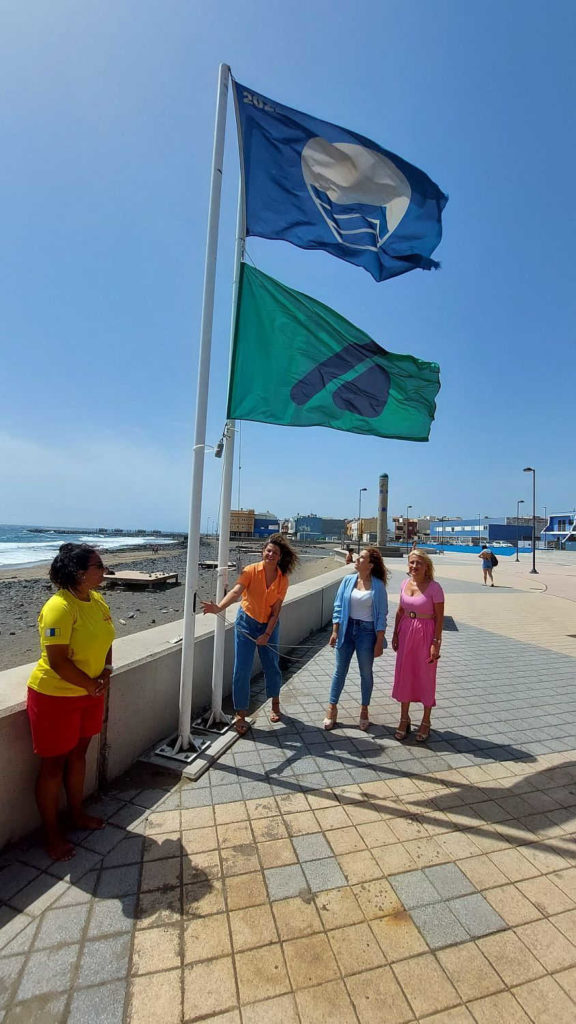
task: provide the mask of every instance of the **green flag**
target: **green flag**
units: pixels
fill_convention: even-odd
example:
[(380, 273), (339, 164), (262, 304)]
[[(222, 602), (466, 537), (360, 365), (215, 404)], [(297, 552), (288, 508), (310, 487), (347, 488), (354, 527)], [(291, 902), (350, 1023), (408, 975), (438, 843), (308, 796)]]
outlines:
[(291, 289), (255, 268), (242, 264), (228, 403), (228, 417), (294, 426), (324, 426), (345, 431), (415, 441), (427, 441), (435, 410), (435, 399), (440, 386), (438, 365), (409, 356), (389, 353), (358, 328), (327, 306), (304, 294)]

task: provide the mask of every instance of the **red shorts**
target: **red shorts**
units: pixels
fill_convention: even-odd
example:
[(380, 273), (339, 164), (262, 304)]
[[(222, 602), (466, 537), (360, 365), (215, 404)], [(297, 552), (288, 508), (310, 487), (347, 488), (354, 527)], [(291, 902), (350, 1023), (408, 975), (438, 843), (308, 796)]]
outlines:
[(96, 697), (88, 695), (73, 697), (46, 695), (28, 686), (27, 709), (32, 735), (34, 752), (43, 758), (61, 756), (70, 752), (78, 743), (80, 739), (99, 734), (102, 728), (105, 702), (104, 696)]

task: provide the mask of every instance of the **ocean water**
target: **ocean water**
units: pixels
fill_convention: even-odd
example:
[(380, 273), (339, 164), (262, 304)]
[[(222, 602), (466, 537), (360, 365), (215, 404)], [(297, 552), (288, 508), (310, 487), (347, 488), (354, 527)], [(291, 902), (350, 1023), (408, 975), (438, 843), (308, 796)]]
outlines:
[(165, 536), (159, 537), (143, 534), (95, 534), (88, 531), (64, 532), (54, 529), (0, 524), (0, 568), (21, 568), (52, 561), (56, 554), (60, 545), (66, 542), (84, 543), (109, 550), (116, 550), (143, 545), (177, 543), (177, 538)]

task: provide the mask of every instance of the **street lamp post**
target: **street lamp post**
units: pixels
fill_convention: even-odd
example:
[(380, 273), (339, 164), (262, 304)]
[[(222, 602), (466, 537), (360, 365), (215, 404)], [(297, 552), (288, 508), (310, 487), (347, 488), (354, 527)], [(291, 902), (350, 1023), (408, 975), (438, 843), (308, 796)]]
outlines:
[[(544, 512), (545, 529), (546, 531), (547, 523), (547, 506), (543, 506)], [(544, 539), (544, 548), (546, 551), (547, 547), (547, 537), (545, 532)]]
[(478, 537), (479, 541), (479, 546), (481, 546), (481, 513), (479, 513), (478, 516), (478, 521), (479, 533)]
[(526, 467), (522, 470), (525, 472), (531, 472), (533, 477), (532, 500), (532, 569), (529, 571), (533, 574), (537, 574), (537, 571), (535, 563), (536, 547), (536, 486), (535, 482), (536, 476), (535, 469), (531, 467)]
[(521, 499), (517, 501), (517, 520), (516, 527), (517, 525), (516, 550), (516, 556), (515, 561), (519, 563), (519, 505), (524, 503), (524, 500)]
[(359, 489), (359, 502), (358, 523), (358, 527), (357, 531), (358, 535), (358, 553), (360, 553), (361, 537), (361, 509), (362, 493), (368, 490), (364, 487)]
[(408, 555), (409, 547), (409, 534), (408, 515), (409, 511), (414, 506), (408, 505), (406, 511), (406, 550)]

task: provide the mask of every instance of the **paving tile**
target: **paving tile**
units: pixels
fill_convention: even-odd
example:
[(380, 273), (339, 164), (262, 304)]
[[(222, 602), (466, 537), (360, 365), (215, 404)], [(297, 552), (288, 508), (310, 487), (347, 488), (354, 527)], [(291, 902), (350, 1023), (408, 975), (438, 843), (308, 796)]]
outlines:
[(256, 1002), (291, 991), (290, 984), (280, 944), (273, 944), (265, 947), (238, 953), (235, 959), (239, 990), (241, 1003)]
[(576, 1005), (576, 968), (570, 968), (555, 975), (555, 979), (569, 996)]
[(574, 910), (575, 905), (571, 898), (565, 893), (547, 877), (540, 876), (533, 879), (529, 879), (518, 883), (517, 887), (524, 896), (531, 901), (538, 910), (547, 915), (557, 914), (565, 911)]
[(325, 837), (320, 833), (313, 833), (306, 835), (298, 836), (293, 838), (292, 842), (298, 858), (300, 862), (324, 858), (333, 857), (333, 852)]
[(235, 952), (258, 947), (277, 942), (278, 936), (274, 920), (269, 906), (263, 905), (236, 911), (230, 914), (230, 923), (233, 945)]
[(58, 909), (50, 909), (41, 916), (39, 926), (34, 943), (34, 949), (38, 949), (60, 945), (65, 941), (70, 944), (80, 941), (89, 911), (89, 904), (84, 903)]
[(503, 992), (471, 1002), (469, 1007), (477, 1024), (531, 1024), (530, 1019), (512, 994), (508, 992)]
[(0, 867), (0, 891), (3, 899), (8, 901), (13, 896), (39, 876), (39, 870), (27, 864), (16, 862), (4, 865)]
[(346, 884), (346, 880), (335, 857), (329, 857), (324, 859), (304, 861), (302, 864), (302, 869), (305, 875), (309, 887), (312, 892), (319, 892), (340, 887)]
[(230, 848), (225, 849), (221, 851), (222, 868), (224, 876), (243, 874), (256, 871), (260, 867), (257, 849), (255, 843), (246, 843)]
[[(347, 991), (343, 982), (334, 980), (324, 984), (302, 990), (296, 993), (296, 999), (300, 1015), (300, 1019), (308, 1024), (328, 1024), (332, 1022), (339, 1024), (357, 1024), (357, 1017)], [(272, 1018), (268, 1018), (267, 1022), (261, 1024), (268, 1024)]]
[(541, 976), (544, 972), (544, 968), (520, 940), (514, 932), (510, 931), (491, 935), (479, 939), (477, 945), (503, 979), (508, 987), (518, 985)]
[(490, 859), (485, 853), (478, 856), (459, 861), (458, 866), (470, 880), (477, 889), (481, 890), (505, 884), (507, 883), (507, 877)]
[(437, 955), (439, 962), (465, 1002), (487, 996), (503, 989), (504, 985), (501, 979), (473, 941), (461, 945), (440, 951)]
[(350, 885), (354, 885), (362, 882), (366, 882), (382, 876), (382, 870), (368, 849), (363, 851), (347, 854), (338, 857), (338, 861)]
[(366, 846), (357, 829), (353, 825), (348, 827), (329, 831), (326, 835), (326, 837), (335, 855), (341, 855), (364, 850)]
[(67, 990), (70, 986), (72, 974), (78, 955), (78, 947), (74, 945), (69, 945), (59, 949), (53, 949), (49, 956), (43, 951), (31, 954), (21, 979), (16, 996), (17, 1002), (45, 994)]
[(552, 916), (550, 919), (551, 923), (555, 925), (570, 941), (571, 943), (576, 944), (576, 909)]
[(257, 844), (257, 849), (261, 864), (265, 868), (280, 867), (296, 863), (298, 859), (292, 842), (288, 839), (283, 839)]
[(4, 1024), (64, 1024), (65, 1016), (65, 1009), (67, 998), (66, 994), (58, 995), (48, 994), (25, 1000), (12, 1006), (2, 1018)]
[(225, 880), (226, 897), (228, 909), (231, 911), (246, 907), (267, 903), (267, 891), (264, 877), (261, 872), (254, 872), (242, 875), (229, 877)]
[(575, 1012), (574, 1003), (553, 977), (544, 977), (515, 988), (513, 994), (534, 1023), (539, 1024), (573, 1024)]
[(413, 1020), (413, 1013), (390, 967), (382, 967), (363, 973), (346, 978), (346, 986), (357, 1013), (360, 1024), (401, 1024)]
[(412, 918), (428, 945), (434, 950), (458, 943), (464, 942), (469, 938), (469, 934), (451, 911), (447, 905), (439, 904), (432, 904), (411, 909)]
[(475, 888), (461, 870), (454, 864), (445, 864), (443, 865), (435, 866), (424, 869), (424, 873), (428, 880), (430, 881), (441, 897), (446, 899), (461, 896), (475, 892)]
[(284, 943), (284, 952), (291, 982), (294, 989), (320, 984), (331, 980), (339, 976), (337, 963), (327, 938), (324, 934), (316, 934), (291, 940)]
[(430, 954), (425, 954), (397, 963), (392, 967), (403, 992), (408, 999), (417, 1017), (424, 1017), (430, 1014), (439, 1012), (459, 1003), (460, 998), (456, 990), (434, 956)]
[(329, 929), (358, 923), (364, 920), (363, 910), (351, 889), (345, 887), (321, 892), (316, 897), (316, 905), (320, 914), (325, 928)]
[(415, 925), (408, 911), (399, 911), (387, 916), (371, 920), (370, 926), (384, 954), (389, 962), (401, 960), (419, 953), (427, 952), (427, 945)]
[[(182, 1017), (182, 986), (180, 969), (133, 977), (130, 985), (128, 1001), (127, 1024), (180, 1024)], [(192, 1013), (189, 1019), (193, 1019)]]
[[(182, 900), (184, 916), (202, 917), (221, 912), (225, 909), (223, 883), (219, 881), (208, 881), (203, 883), (184, 886)], [(169, 896), (169, 892), (162, 894), (165, 899)]]
[(403, 907), (401, 902), (389, 883), (384, 877), (368, 882), (364, 882), (354, 886), (353, 891), (364, 913), (365, 917), (369, 920), (402, 911)]
[(227, 914), (221, 913), (187, 921), (184, 926), (184, 963), (192, 963), (214, 958), (227, 956), (232, 953)]
[(179, 888), (181, 880), (182, 870), (182, 865), (179, 857), (173, 857), (166, 859), (149, 861), (143, 865), (139, 891), (143, 892), (157, 890), (165, 891), (171, 888)]
[(470, 936), (477, 937), (491, 933), (505, 928), (506, 924), (503, 920), (481, 894), (475, 894), (449, 900), (446, 905), (459, 920)]
[(329, 941), (339, 966), (341, 973), (345, 976), (368, 970), (382, 965), (386, 962), (381, 948), (368, 924), (361, 923), (331, 930), (328, 934)]
[(284, 818), (285, 823), (289, 835), (293, 836), (307, 834), (321, 831), (320, 826), (313, 812), (309, 810), (288, 814)]
[(182, 907), (181, 894), (176, 890), (172, 890), (167, 893), (158, 891), (142, 894), (137, 899), (135, 919), (136, 928), (158, 927), (165, 924), (174, 923), (180, 919)]
[(492, 861), (506, 876), (510, 881), (514, 882), (535, 876), (540, 873), (528, 859), (522, 855), (521, 851), (514, 849), (494, 852), (488, 856)]
[[(300, 1018), (298, 1014), (294, 994), (285, 994), (261, 1002), (242, 1005), (242, 1016), (243, 1024), (269, 1024), (274, 1021), (282, 1021), (282, 1024), (300, 1024)], [(221, 1024), (228, 1024), (223, 1019)], [(213, 1024), (217, 1024), (217, 1018)], [(230, 1022), (230, 1024), (236, 1024), (236, 1022)]]
[(120, 897), (138, 892), (140, 875), (140, 865), (130, 865), (122, 867), (108, 869), (101, 872), (97, 885), (97, 895), (101, 898), (105, 898)]
[(78, 991), (73, 994), (69, 1013), (66, 1024), (122, 1024), (126, 989), (125, 982), (116, 981), (103, 985)]
[(300, 865), (293, 865), (284, 867), (268, 869), (264, 872), (270, 900), (277, 900), (284, 899), (298, 895), (302, 892), (309, 892), (309, 886)]
[(549, 920), (539, 920), (519, 927), (514, 930), (518, 936), (549, 972), (553, 972), (574, 966), (576, 962), (576, 948)]
[(1, 958), (0, 960), (0, 1013), (9, 1001), (11, 987), (15, 985), (16, 981), (25, 961), (25, 956), (22, 954)]
[(439, 902), (441, 898), (439, 894), (428, 879), (422, 870), (408, 872), (389, 876), (388, 880), (406, 909), (412, 908)]
[(409, 850), (402, 843), (397, 843), (392, 845), (378, 848), (373, 851), (373, 855), (384, 875), (388, 876), (411, 870), (417, 867), (417, 866)]
[(90, 940), (85, 944), (76, 981), (78, 987), (101, 984), (121, 978), (127, 974), (130, 951), (130, 935), (125, 935), (107, 937), (102, 939)]
[(140, 930), (135, 934), (132, 961), (132, 974), (138, 974), (153, 973), (157, 971), (180, 968), (181, 961), (180, 950), (180, 927), (172, 925), (160, 928), (155, 928)]
[(534, 920), (541, 916), (540, 912), (520, 891), (518, 886), (510, 884), (487, 890), (483, 894), (493, 908), (509, 926), (514, 926)]
[(245, 801), (235, 801), (237, 802), (226, 804), (218, 804), (213, 809), (214, 818), (217, 825), (222, 825), (237, 822), (245, 822), (247, 815), (247, 811)]
[(427, 1017), (424, 1024), (474, 1024), (474, 1019), (468, 1010), (463, 1006), (458, 1006)]
[[(284, 941), (322, 931), (322, 923), (315, 905), (308, 895), (305, 899), (298, 897), (277, 901), (272, 904), (274, 916), (280, 939)], [(328, 899), (333, 893), (321, 893), (317, 900)]]

